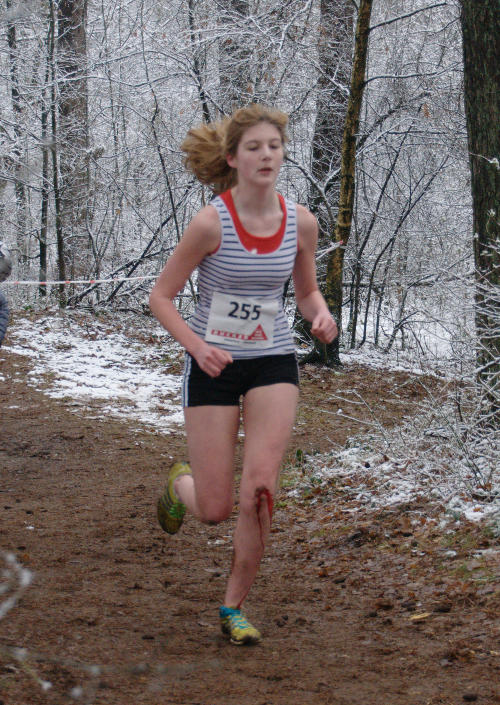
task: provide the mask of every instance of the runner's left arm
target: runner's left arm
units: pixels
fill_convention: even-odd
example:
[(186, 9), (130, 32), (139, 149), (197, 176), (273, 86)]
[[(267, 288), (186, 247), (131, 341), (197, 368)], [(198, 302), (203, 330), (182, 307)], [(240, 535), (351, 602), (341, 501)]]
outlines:
[(297, 206), (298, 224), (298, 249), (293, 274), (295, 293), (298, 309), (305, 319), (311, 322), (311, 333), (324, 343), (329, 343), (337, 337), (338, 333), (337, 325), (331, 314), (325, 301), (318, 287), (316, 274), (315, 253), (318, 236), (318, 228), (316, 219), (308, 210), (301, 206)]

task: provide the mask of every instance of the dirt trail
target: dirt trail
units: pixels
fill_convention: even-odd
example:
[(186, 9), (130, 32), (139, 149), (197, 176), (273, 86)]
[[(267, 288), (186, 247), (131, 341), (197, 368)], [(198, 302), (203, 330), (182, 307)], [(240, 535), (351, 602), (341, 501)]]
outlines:
[[(7, 380), (0, 385), (0, 546), (33, 572), (33, 582), (15, 608), (2, 620), (0, 636), (0, 705), (34, 705), (77, 702), (116, 705), (458, 705), (465, 702), (493, 705), (500, 702), (499, 559), (495, 539), (479, 526), (463, 524), (454, 534), (444, 533), (438, 508), (423, 501), (386, 510), (354, 512), (349, 495), (333, 484), (293, 499), (283, 490), (277, 499), (270, 545), (247, 605), (248, 616), (264, 632), (263, 644), (253, 648), (231, 647), (219, 632), (217, 613), (230, 560), (233, 519), (220, 526), (206, 528), (189, 519), (178, 536), (166, 537), (155, 523), (154, 503), (171, 460), (186, 455), (183, 434), (163, 435), (133, 429), (130, 423), (93, 419), (91, 412), (74, 411), (71, 400), (53, 401), (26, 384), (30, 361), (2, 350), (0, 371)], [(356, 424), (337, 415), (333, 396), (355, 388), (384, 424), (395, 423), (423, 395), (422, 386), (403, 373), (387, 374), (353, 367), (336, 376), (312, 368), (305, 371), (297, 426), (287, 462), (293, 464), (296, 451), (324, 451), (333, 443), (344, 444)], [(28, 649), (24, 664), (15, 659), (15, 647)], [(45, 693), (34, 677), (53, 683)], [(360, 404), (358, 417), (370, 412)]]

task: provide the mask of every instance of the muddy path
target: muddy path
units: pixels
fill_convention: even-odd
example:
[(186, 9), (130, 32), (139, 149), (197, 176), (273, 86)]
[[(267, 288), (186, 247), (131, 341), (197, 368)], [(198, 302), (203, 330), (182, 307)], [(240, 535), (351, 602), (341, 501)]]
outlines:
[[(334, 484), (292, 495), (284, 488), (278, 498), (269, 548), (246, 606), (248, 617), (263, 631), (263, 643), (254, 648), (231, 647), (220, 633), (216, 616), (231, 556), (232, 519), (214, 528), (188, 520), (177, 537), (166, 537), (155, 523), (154, 504), (169, 464), (186, 453), (183, 432), (162, 435), (76, 407), (70, 399), (55, 401), (27, 384), (30, 360), (2, 351), (0, 471), (0, 547), (33, 573), (33, 582), (0, 623), (0, 705), (37, 705), (81, 702), (110, 705), (458, 705), (467, 701), (490, 705), (500, 702), (499, 562), (498, 541), (481, 525), (444, 523), (441, 508), (422, 499), (411, 504), (370, 510), (354, 508), (349, 494)], [(380, 423), (391, 425), (423, 397), (424, 386), (404, 373), (389, 373), (353, 367), (335, 375), (313, 368), (304, 371), (299, 415), (286, 466), (292, 469), (298, 452), (324, 451), (361, 430), (356, 422), (337, 415), (336, 397), (354, 390), (368, 403), (353, 407), (350, 415), (361, 419), (375, 412)], [(52, 683), (46, 691), (40, 681)]]

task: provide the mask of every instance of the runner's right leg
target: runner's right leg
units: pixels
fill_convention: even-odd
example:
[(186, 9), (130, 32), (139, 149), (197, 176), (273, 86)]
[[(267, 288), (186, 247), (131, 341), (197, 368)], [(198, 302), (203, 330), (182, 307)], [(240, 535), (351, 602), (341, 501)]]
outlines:
[(181, 502), (185, 504), (189, 512), (205, 523), (217, 523), (229, 517), (234, 503), (234, 460), (240, 416), (239, 406), (198, 406), (184, 408), (189, 460), (193, 475), (182, 475), (175, 481), (175, 491)]

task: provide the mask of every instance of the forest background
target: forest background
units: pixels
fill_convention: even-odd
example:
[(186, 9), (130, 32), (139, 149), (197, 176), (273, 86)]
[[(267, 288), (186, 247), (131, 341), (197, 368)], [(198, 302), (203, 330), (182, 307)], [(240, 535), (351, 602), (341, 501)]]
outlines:
[[(160, 690), (172, 703), (225, 702), (300, 702), (445, 705), (498, 701), (498, 539), (500, 535), (500, 417), (499, 73), (500, 1), (496, 0), (3, 0), (0, 4), (0, 237), (13, 255), (13, 275), (0, 285), (13, 313), (0, 360), (2, 506), (2, 573), (0, 617), (9, 616), (0, 645), (0, 705), (66, 701), (157, 703)], [(151, 517), (152, 499), (161, 485), (167, 455), (184, 452), (184, 436), (168, 427), (179, 412), (180, 351), (152, 321), (147, 304), (149, 289), (193, 214), (212, 197), (184, 169), (179, 146), (190, 126), (226, 115), (236, 106), (253, 100), (277, 106), (290, 115), (290, 140), (278, 190), (313, 210), (321, 226), (317, 261), (320, 286), (342, 329), (338, 347), (316, 348), (295, 309), (291, 283), (284, 299), (297, 343), (304, 365), (301, 408), (273, 527), (279, 534), (252, 607), (267, 626), (269, 648), (236, 658), (222, 650), (209, 609), (223, 574), (228, 529), (185, 527), (182, 552), (160, 540)], [(159, 432), (112, 419), (129, 401), (134, 411), (153, 413)], [(196, 296), (195, 276), (177, 298), (182, 314), (189, 319)]]
[[(471, 114), (494, 126), (498, 111), (498, 90), (487, 94), (480, 112), (472, 90), (485, 81), (499, 51), (482, 54), (476, 27), (495, 38), (499, 0), (481, 3), (413, 0), (289, 0), (285, 2), (241, 0), (58, 0), (5, 0), (1, 9), (0, 64), (0, 215), (3, 239), (14, 257), (14, 274), (5, 285), (12, 309), (58, 306), (148, 313), (147, 296), (152, 283), (191, 217), (212, 196), (184, 170), (179, 145), (191, 125), (219, 118), (245, 102), (257, 101), (279, 107), (290, 115), (290, 140), (279, 188), (289, 197), (308, 206), (317, 216), (321, 229), (317, 263), (322, 290), (342, 326), (341, 351), (370, 347), (411, 358), (417, 365), (454, 379), (458, 386), (429, 414), (447, 428), (442, 441), (457, 455), (471, 485), (490, 499), (497, 498), (499, 436), (500, 372), (498, 257), (498, 152), (473, 153)], [(308, 359), (334, 365), (339, 362), (338, 350), (315, 350), (305, 324), (296, 315), (291, 286), (286, 300), (299, 348)], [(486, 203), (484, 181), (479, 201), (474, 160), (491, 170), (489, 186), (496, 209)], [(195, 278), (178, 297), (181, 310), (189, 318), (196, 295)]]

